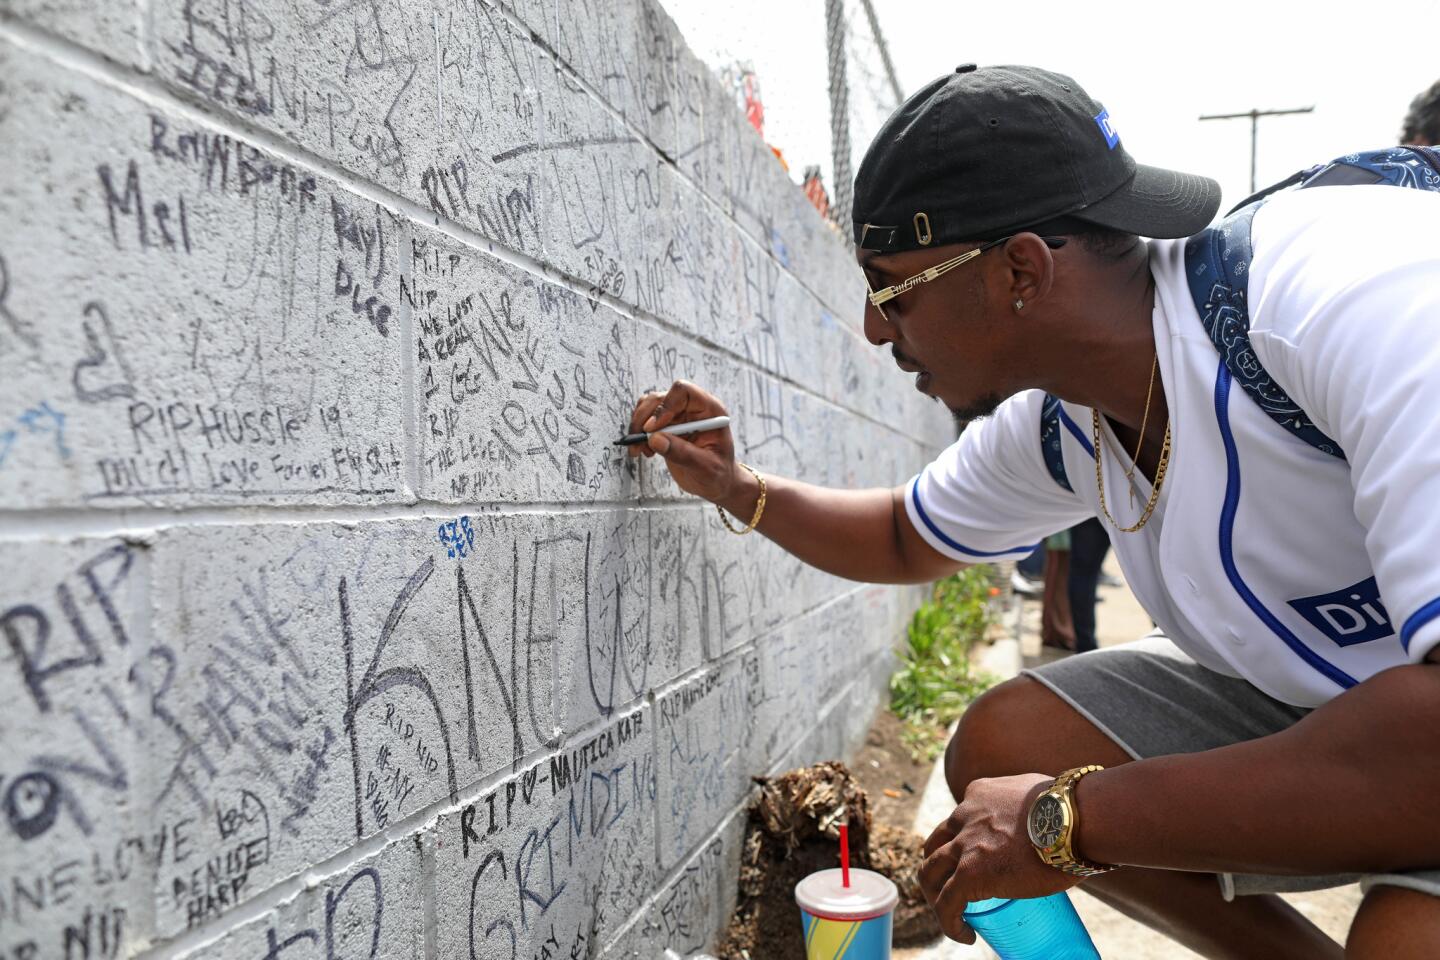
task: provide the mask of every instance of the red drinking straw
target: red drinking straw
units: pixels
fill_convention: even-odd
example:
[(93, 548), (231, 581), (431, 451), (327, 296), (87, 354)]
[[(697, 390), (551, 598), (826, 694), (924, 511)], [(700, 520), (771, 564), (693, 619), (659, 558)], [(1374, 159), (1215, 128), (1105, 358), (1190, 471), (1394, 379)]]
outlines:
[(849, 865), (848, 824), (842, 822), (839, 826), (840, 842), (840, 854), (842, 874), (842, 886), (846, 888), (850, 887)]

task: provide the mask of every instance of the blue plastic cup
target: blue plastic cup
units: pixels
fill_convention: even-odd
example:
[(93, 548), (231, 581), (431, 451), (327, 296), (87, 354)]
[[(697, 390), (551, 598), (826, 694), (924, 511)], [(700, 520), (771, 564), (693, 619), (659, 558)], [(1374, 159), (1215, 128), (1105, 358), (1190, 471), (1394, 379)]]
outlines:
[(963, 919), (995, 952), (1002, 960), (1099, 960), (1099, 954), (1068, 896), (1063, 891), (1044, 898), (1014, 900), (994, 898), (968, 904)]
[(795, 894), (805, 932), (807, 960), (891, 960), (893, 911), (898, 901), (898, 890), (888, 878), (869, 870), (853, 868), (850, 872), (850, 886), (844, 886), (841, 869), (829, 869), (810, 874), (796, 885)]

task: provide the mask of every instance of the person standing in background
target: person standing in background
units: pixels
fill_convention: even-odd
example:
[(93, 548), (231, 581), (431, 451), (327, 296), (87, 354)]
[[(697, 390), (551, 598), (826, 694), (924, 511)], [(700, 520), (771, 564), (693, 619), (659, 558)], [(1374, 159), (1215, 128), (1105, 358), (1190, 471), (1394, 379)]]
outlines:
[(1041, 617), (1041, 645), (1072, 652), (1076, 650), (1076, 631), (1072, 616), (1070, 595), (1071, 577), (1071, 529), (1047, 536), (1044, 543), (1043, 583)]
[(1415, 97), (1404, 120), (1401, 133), (1401, 143), (1410, 146), (1433, 146), (1440, 145), (1440, 80)]
[(1103, 525), (1098, 518), (1092, 517), (1069, 529), (1070, 549), (1067, 582), (1070, 616), (1075, 641), (1074, 650), (1079, 653), (1097, 649), (1096, 622), (1097, 591), (1101, 576), (1101, 567), (1110, 548), (1110, 539)]
[[(1017, 564), (1010, 581), (1017, 596), (1042, 599), (1041, 629), (1042, 645), (1077, 652), (1098, 649), (1096, 609), (1099, 602), (1098, 587), (1108, 579), (1102, 568), (1110, 547), (1108, 534), (1097, 518), (1091, 518), (1067, 530), (1047, 537), (1043, 545)], [(1119, 581), (1109, 576), (1109, 585), (1118, 587)]]

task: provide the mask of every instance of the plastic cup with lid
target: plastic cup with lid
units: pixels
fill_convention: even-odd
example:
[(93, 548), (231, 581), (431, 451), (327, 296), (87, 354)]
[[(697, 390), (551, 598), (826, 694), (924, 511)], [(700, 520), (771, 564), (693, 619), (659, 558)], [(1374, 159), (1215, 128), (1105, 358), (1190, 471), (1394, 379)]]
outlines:
[(795, 896), (801, 912), (805, 936), (807, 960), (889, 960), (891, 953), (893, 911), (900, 895), (892, 880), (872, 871), (856, 868), (849, 869), (849, 886), (843, 883), (842, 869), (817, 870), (796, 884)]

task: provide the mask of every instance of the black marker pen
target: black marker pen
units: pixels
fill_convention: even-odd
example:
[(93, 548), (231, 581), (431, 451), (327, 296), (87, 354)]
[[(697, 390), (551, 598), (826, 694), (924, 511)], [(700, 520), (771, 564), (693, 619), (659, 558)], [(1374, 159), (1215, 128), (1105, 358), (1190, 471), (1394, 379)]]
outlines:
[[(731, 420), (727, 415), (675, 424), (673, 424), (654, 432), (672, 435), (682, 435), (727, 427)], [(629, 433), (615, 441), (611, 444), (628, 446), (646, 442), (650, 434), (645, 432)]]

